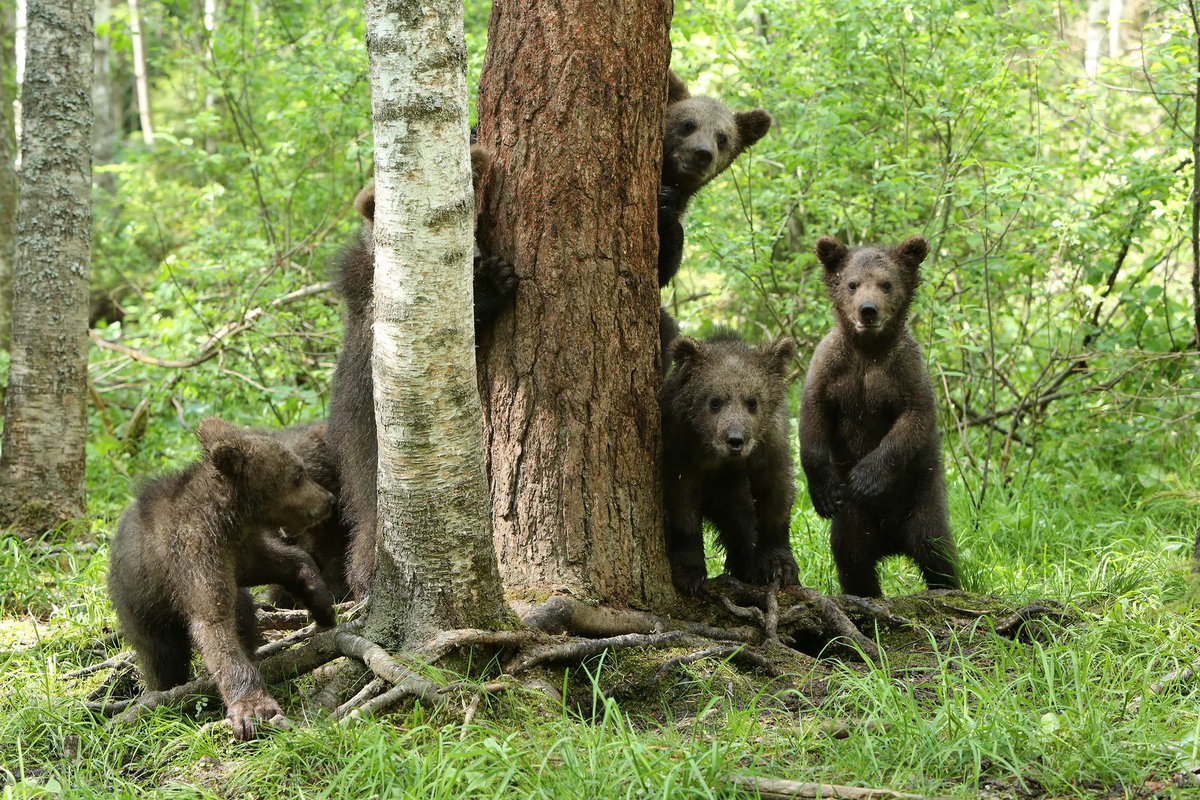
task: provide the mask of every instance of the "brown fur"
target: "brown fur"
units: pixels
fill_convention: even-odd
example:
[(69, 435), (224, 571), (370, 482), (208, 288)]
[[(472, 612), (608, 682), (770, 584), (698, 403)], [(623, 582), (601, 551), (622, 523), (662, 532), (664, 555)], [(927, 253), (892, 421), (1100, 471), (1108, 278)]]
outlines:
[(310, 556), (298, 548), (283, 543), (273, 531), (280, 528), (296, 533), (328, 516), (334, 498), (311, 479), (297, 456), (269, 436), (237, 429), (219, 419), (205, 418), (196, 431), (204, 452), (203, 459), (180, 472), (150, 481), (122, 516), (110, 552), (109, 590), (126, 638), (136, 650), (146, 686), (157, 691), (187, 682), (192, 648), (198, 649), (218, 685), (237, 739), (252, 738), (256, 720), (281, 716), (281, 709), (266, 689), (252, 659), (257, 637), (254, 602), (244, 587), (278, 582), (300, 597), (320, 625), (331, 626), (336, 622), (331, 599)]
[(786, 378), (795, 354), (796, 342), (788, 336), (754, 348), (727, 332), (702, 342), (686, 337), (676, 338), (670, 348), (675, 367), (663, 387), (661, 401), (664, 445), (663, 480), (667, 549), (675, 587), (686, 594), (696, 593), (706, 576), (703, 547), (702, 522), (707, 517), (715, 526), (726, 555), (725, 569), (737, 579), (762, 584), (778, 577), (785, 585), (797, 583), (798, 571), (789, 543), (789, 524), (795, 484), (789, 445)]
[[(317, 565), (323, 581), (336, 601), (348, 600), (351, 595), (346, 575), (347, 552), (351, 541), (350, 530), (336, 510), (324, 520), (289, 538), (290, 542), (307, 552)], [(298, 456), (313, 480), (335, 498), (341, 497), (341, 483), (333, 456), (326, 445), (325, 438), (327, 423), (320, 421), (297, 424), (281, 430), (262, 433), (272, 436)], [(270, 596), (272, 604), (282, 608), (296, 608), (301, 605), (299, 599), (279, 585), (273, 587)]]
[[(355, 206), (363, 216), (362, 228), (356, 240), (343, 252), (339, 264), (341, 292), (345, 301), (343, 346), (335, 370), (326, 439), (341, 479), (340, 509), (345, 525), (353, 532), (348, 576), (350, 587), (359, 598), (367, 595), (375, 562), (377, 448), (371, 358), (373, 346), (373, 236), (374, 186), (367, 186), (355, 200)], [(500, 256), (485, 257), (476, 244), (474, 291), (475, 324), (477, 340), (499, 313), (513, 301), (518, 281), (512, 266)], [(490, 165), (490, 157), (485, 149), (477, 145), (471, 147), (472, 171), (477, 190)]]
[(869, 247), (848, 250), (833, 237), (821, 237), (815, 248), (838, 323), (818, 346), (808, 370), (802, 403), (800, 433), (801, 460), (815, 510), (831, 522), (831, 545), (843, 592), (861, 596), (880, 596), (877, 562), (888, 555), (905, 554), (916, 562), (930, 588), (959, 588), (955, 547), (949, 525), (933, 389), (920, 348), (907, 329), (907, 316), (928, 246), (923, 237), (912, 237), (891, 250)]
[(683, 82), (669, 70), (663, 146), (662, 178), (658, 222), (660, 241), (658, 265), (660, 287), (666, 285), (678, 270), (682, 256), (684, 239), (681, 219), (692, 197), (728, 167), (743, 152), (766, 134), (772, 123), (771, 115), (763, 109), (734, 113), (720, 100), (702, 96), (692, 97)]

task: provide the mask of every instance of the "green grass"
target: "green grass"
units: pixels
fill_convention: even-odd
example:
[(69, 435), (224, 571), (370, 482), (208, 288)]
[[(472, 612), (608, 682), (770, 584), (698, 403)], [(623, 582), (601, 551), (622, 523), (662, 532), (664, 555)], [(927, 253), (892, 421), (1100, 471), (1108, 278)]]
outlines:
[[(1020, 489), (992, 490), (976, 510), (958, 481), (951, 481), (952, 512), (968, 589), (1017, 603), (1047, 597), (1078, 607), (1085, 620), (1023, 643), (980, 632), (947, 640), (918, 659), (896, 657), (879, 669), (825, 659), (806, 677), (820, 689), (782, 698), (759, 692), (730, 665), (703, 661), (658, 696), (592, 700), (596, 710), (581, 717), (574, 706), (519, 692), (491, 698), (470, 726), (460, 724), (461, 710), (406, 709), (385, 719), (341, 727), (319, 721), (246, 744), (233, 743), (215, 708), (195, 714), (165, 708), (132, 726), (108, 730), (76, 705), (101, 676), (67, 681), (62, 674), (116, 652), (95, 650), (95, 640), (115, 623), (103, 589), (108, 525), (97, 525), (98, 551), (50, 553), (6, 539), (0, 552), (0, 756), (7, 796), (338, 798), (342, 797), (501, 798), (722, 797), (725, 778), (734, 774), (888, 787), (916, 793), (974, 797), (990, 786), (1000, 796), (1144, 797), (1173, 774), (1200, 765), (1200, 705), (1193, 684), (1177, 685), (1128, 714), (1126, 705), (1163, 674), (1192, 660), (1200, 647), (1200, 624), (1186, 570), (1196, 509), (1172, 491), (1094, 491), (1087, 502), (1065, 503), (1060, 480), (1031, 479)], [(800, 490), (792, 533), (803, 582), (826, 592), (836, 591), (826, 529)], [(590, 663), (568, 681), (578, 691), (617, 686), (638, 667), (633, 654)], [(885, 593), (902, 594), (920, 588), (914, 568), (896, 559), (885, 566)], [(818, 729), (832, 719), (852, 722), (851, 735), (838, 741)]]

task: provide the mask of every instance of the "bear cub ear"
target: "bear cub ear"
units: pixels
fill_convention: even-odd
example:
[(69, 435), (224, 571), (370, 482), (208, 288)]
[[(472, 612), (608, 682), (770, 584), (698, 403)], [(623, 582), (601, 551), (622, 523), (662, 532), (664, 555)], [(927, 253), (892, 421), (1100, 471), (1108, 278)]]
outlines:
[(237, 429), (229, 423), (216, 417), (203, 418), (197, 428), (197, 435), (206, 458), (224, 475), (234, 477), (244, 474), (247, 467), (247, 444), (243, 441)]
[(738, 134), (738, 149), (739, 153), (754, 144), (766, 135), (772, 123), (772, 117), (766, 110), (758, 109), (750, 112), (740, 112), (734, 115)]
[(775, 338), (763, 347), (772, 372), (780, 378), (787, 378), (791, 371), (791, 367), (797, 351), (797, 344), (795, 339), (789, 336)]
[(668, 105), (690, 98), (690, 93), (685, 84), (672, 70), (668, 70), (667, 101)]
[(927, 240), (922, 236), (914, 236), (905, 240), (892, 251), (893, 257), (911, 274), (915, 275), (920, 265), (928, 255), (929, 247)]
[(366, 186), (356, 197), (354, 202), (354, 206), (366, 221), (373, 223), (375, 207), (375, 188), (373, 183)]
[(491, 156), (488, 150), (482, 146), (477, 144), (471, 146), (470, 151), (473, 184), (478, 187), (480, 182), (487, 172), (490, 166)]
[(695, 364), (701, 359), (703, 346), (700, 342), (690, 337), (679, 336), (671, 342), (670, 347), (671, 360), (682, 369)]
[(833, 236), (823, 236), (815, 243), (814, 252), (825, 268), (827, 272), (836, 272), (841, 268), (848, 253), (847, 248)]

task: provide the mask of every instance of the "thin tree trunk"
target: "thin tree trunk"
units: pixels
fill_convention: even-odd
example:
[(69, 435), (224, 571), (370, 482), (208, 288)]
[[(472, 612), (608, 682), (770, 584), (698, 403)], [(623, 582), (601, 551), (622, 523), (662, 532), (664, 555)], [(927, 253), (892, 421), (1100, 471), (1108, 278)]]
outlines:
[(153, 144), (153, 128), (149, 95), (147, 70), (144, 52), (144, 46), (138, 0), (128, 0), (130, 32), (132, 44), (137, 100), (143, 141), (148, 146)]
[(482, 223), (487, 249), (512, 261), (522, 281), (515, 310), (500, 317), (484, 360), (485, 414), (496, 545), (505, 584), (537, 594), (564, 585), (580, 596), (656, 608), (675, 599), (665, 558), (659, 468), (661, 450), (656, 357), (658, 312), (656, 200), (659, 186), (672, 2), (621, 3), (614, 0), (570, 0), (554, 5), (531, 0), (494, 0), (478, 103), (479, 141), (493, 150), (495, 162)]
[(15, 162), (18, 168), (20, 164), (20, 150), (22, 134), (22, 126), (21, 89), (24, 79), (25, 64), (27, 49), (27, 0), (16, 0), (14, 45), (15, 53), (16, 87), (16, 96), (13, 103), (13, 118), (16, 153)]
[[(1193, 158), (1193, 177), (1191, 197), (1192, 203), (1192, 238), (1193, 268), (1191, 281), (1193, 305), (1195, 346), (1200, 351), (1200, 76), (1196, 81), (1193, 138), (1192, 142)], [(1197, 14), (1195, 0), (1189, 0), (1188, 5), (1193, 25), (1193, 33), (1196, 44), (1197, 65), (1200, 69), (1200, 19)]]
[[(97, 31), (94, 38), (92, 95), (94, 116), (92, 142), (93, 162), (94, 166), (110, 165), (113, 161), (116, 138), (115, 94), (110, 63), (111, 39), (107, 29), (101, 31), (102, 26), (107, 26), (111, 19), (111, 0), (95, 0), (95, 24)], [(116, 192), (115, 178), (112, 173), (105, 172), (97, 176), (96, 183), (111, 195)]]
[(88, 299), (92, 216), (90, 151), (93, 12), (92, 0), (30, 0), (28, 11), (28, 56), (24, 87), (24, 125), (19, 192), (17, 250), (14, 274), (13, 334), (3, 444), (0, 454), (0, 502), (9, 523), (24, 533), (37, 533), (59, 523), (84, 516), (85, 438)]
[(482, 419), (475, 370), (472, 293), (473, 218), (462, 0), (428, 0), (400, 6), (379, 0), (366, 0), (366, 14), (375, 140), (375, 255), (373, 372), (378, 436), (378, 540), (367, 632), (375, 641), (396, 648), (421, 644), (441, 629), (470, 627), (495, 628), (514, 623), (503, 596), (489, 524), (490, 506), (482, 452)]
[[(206, 46), (208, 57), (212, 58), (213, 40), (215, 33), (217, 4), (216, 0), (205, 0), (204, 13), (204, 25), (206, 33)], [(210, 115), (215, 107), (215, 94), (210, 84), (206, 89), (205, 100), (205, 110)], [(205, 145), (206, 152), (210, 155), (216, 153), (216, 140), (210, 133), (206, 134)]]
[(17, 180), (14, 161), (15, 153), (15, 134), (11, 119), (10, 76), (15, 77), (15, 44), (11, 41), (16, 29), (11, 7), (3, 12), (0, 18), (0, 348), (6, 351), (10, 349), (12, 313), (12, 274), (16, 242), (16, 224)]

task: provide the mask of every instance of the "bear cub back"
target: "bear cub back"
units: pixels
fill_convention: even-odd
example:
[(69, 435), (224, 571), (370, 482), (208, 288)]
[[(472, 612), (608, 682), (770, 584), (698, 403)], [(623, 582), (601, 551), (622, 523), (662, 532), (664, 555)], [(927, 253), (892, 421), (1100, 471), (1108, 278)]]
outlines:
[(805, 383), (800, 424), (801, 461), (816, 512), (831, 520), (831, 545), (843, 592), (861, 596), (881, 595), (877, 571), (878, 560), (891, 555), (906, 555), (916, 562), (930, 588), (958, 588), (955, 546), (949, 525), (933, 389), (920, 347), (907, 329), (907, 317), (929, 247), (924, 237), (911, 237), (894, 248), (862, 247), (851, 250), (832, 237), (821, 237), (815, 247), (837, 323), (814, 352)]
[(787, 378), (795, 351), (795, 340), (785, 337), (760, 346), (748, 345), (732, 333), (722, 332), (705, 341), (679, 337), (670, 346), (674, 367), (663, 386), (661, 400), (664, 447), (663, 477), (667, 548), (674, 584), (682, 593), (696, 593), (705, 578), (702, 523), (707, 518), (714, 524), (726, 554), (726, 570), (740, 580), (762, 584), (778, 577), (785, 585), (797, 581), (797, 570), (787, 537), (795, 482), (788, 441)]

